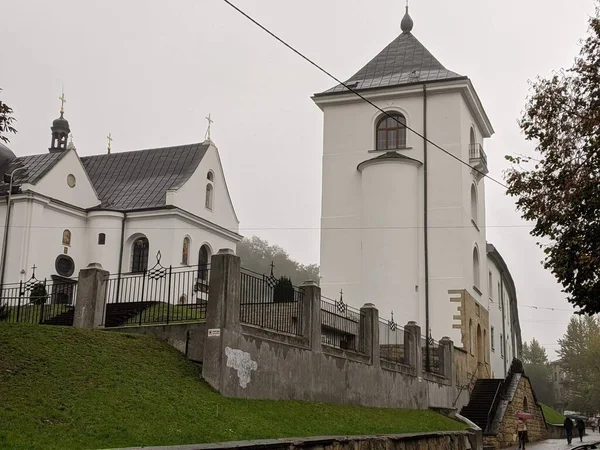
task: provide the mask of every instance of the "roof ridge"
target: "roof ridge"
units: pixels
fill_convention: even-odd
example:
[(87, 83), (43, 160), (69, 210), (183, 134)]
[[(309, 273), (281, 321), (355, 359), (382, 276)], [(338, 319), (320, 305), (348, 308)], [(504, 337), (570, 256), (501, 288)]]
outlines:
[(108, 153), (97, 154), (93, 155), (88, 155), (80, 157), (80, 159), (87, 159), (95, 157), (110, 156), (121, 155), (142, 152), (146, 152), (164, 150), (184, 150), (188, 147), (190, 147), (190, 151), (194, 146), (200, 147), (204, 145), (209, 145), (202, 142), (194, 142), (196, 143), (191, 143), (172, 146), (158, 147), (143, 149), (138, 149), (122, 151), (108, 154)]

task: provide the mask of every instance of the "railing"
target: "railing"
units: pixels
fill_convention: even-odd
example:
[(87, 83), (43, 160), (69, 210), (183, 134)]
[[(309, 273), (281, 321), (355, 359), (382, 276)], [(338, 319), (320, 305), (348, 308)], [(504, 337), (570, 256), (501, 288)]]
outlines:
[(73, 326), (74, 308), (77, 292), (77, 280), (59, 281), (37, 280), (34, 273), (28, 281), (15, 284), (5, 284), (0, 293), (0, 322), (25, 323), (58, 325)]
[(433, 373), (440, 375), (444, 375), (442, 366), (441, 365), (441, 353), (444, 349), (431, 337), (421, 336), (422, 358), (422, 365), (423, 371)]
[(342, 349), (361, 353), (365, 353), (365, 348), (364, 341), (361, 336), (361, 330), (364, 326), (365, 320), (364, 314), (359, 310), (344, 303), (342, 297), (338, 301), (321, 296), (321, 323), (322, 343), (328, 345)]
[(269, 276), (245, 269), (241, 270), (240, 301), (240, 322), (279, 332), (302, 336), (303, 332), (303, 309), (304, 295), (298, 288), (293, 286), (290, 280), (285, 278), (277, 279), (273, 274), (273, 267)]
[(486, 429), (483, 430), (484, 433), (489, 430), (492, 423), (498, 406), (502, 397), (503, 386), (503, 382), (498, 384), (494, 398), (491, 406), (489, 412), (488, 410), (486, 425)]
[(474, 161), (481, 160), (482, 164), (486, 167), (487, 167), (487, 157), (485, 153), (481, 144), (477, 143), (473, 143), (469, 145), (469, 157), (470, 161)]
[(392, 316), (392, 320), (387, 320), (379, 319), (379, 337), (380, 359), (386, 360), (396, 363), (405, 363), (406, 361), (404, 338), (404, 329), (396, 324)]
[(109, 276), (107, 283), (104, 315), (106, 327), (127, 326), (134, 325), (189, 322), (200, 322), (206, 319), (210, 265), (201, 266), (165, 267), (160, 264), (160, 251), (155, 266), (148, 270), (138, 273), (114, 274)]

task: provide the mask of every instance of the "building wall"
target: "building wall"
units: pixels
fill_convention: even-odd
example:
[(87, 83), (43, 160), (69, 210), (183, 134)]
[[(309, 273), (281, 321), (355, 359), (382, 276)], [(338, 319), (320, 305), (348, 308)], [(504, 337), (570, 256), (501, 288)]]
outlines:
[[(390, 194), (383, 186), (398, 188), (397, 168), (378, 169), (376, 178), (366, 171), (361, 174), (357, 169), (358, 164), (382, 153), (372, 151), (375, 147), (375, 126), (380, 114), (365, 102), (324, 100), (320, 105), (324, 113), (323, 181), (321, 253), (321, 285), (326, 296), (337, 297), (340, 289), (344, 289), (344, 298), (354, 305), (370, 302), (376, 303), (383, 317), (389, 317), (392, 311), (400, 322), (414, 320), (425, 325), (425, 291), (423, 241), (423, 168), (413, 177), (406, 178), (402, 193)], [(486, 280), (484, 180), (478, 182), (478, 230), (471, 222), (470, 190), (474, 180), (471, 170), (430, 145), (428, 175), (430, 328), (435, 339), (447, 336), (457, 341), (461, 338), (448, 319), (456, 312), (446, 299), (448, 290), (467, 289), (482, 305), (488, 303), (473, 287), (473, 247), (479, 247), (481, 291)], [(480, 143), (482, 134), (475, 124), (471, 113), (460, 92), (431, 91), (428, 98), (428, 138), (462, 160), (469, 160), (469, 135), (472, 125)], [(384, 110), (401, 112), (406, 116), (408, 127), (423, 132), (423, 100), (422, 87), (394, 91), (385, 96), (380, 91), (372, 101)], [(406, 149), (399, 152), (419, 161), (423, 161), (423, 141), (408, 130)], [(365, 230), (365, 216), (369, 223), (385, 222), (395, 212), (398, 216), (390, 228), (384, 231), (380, 226)], [(410, 242), (399, 251), (391, 251), (390, 247), (405, 241)], [(371, 263), (374, 254), (380, 255), (378, 264)]]

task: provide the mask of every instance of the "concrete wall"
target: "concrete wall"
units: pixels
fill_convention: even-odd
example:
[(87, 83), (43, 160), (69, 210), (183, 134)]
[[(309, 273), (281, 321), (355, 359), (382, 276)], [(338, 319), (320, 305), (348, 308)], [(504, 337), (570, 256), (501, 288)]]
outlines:
[(226, 253), (219, 253), (212, 258), (207, 323), (207, 334), (203, 364), (203, 378), (225, 396), (245, 398), (290, 399), (382, 407), (405, 408), (451, 407), (457, 396), (457, 390), (454, 381), (454, 347), (449, 339), (440, 340), (440, 363), (443, 375), (424, 372), (422, 365), (421, 329), (413, 322), (405, 326), (404, 344), (406, 357), (405, 364), (397, 364), (380, 360), (378, 310), (372, 305), (365, 305), (361, 310), (362, 316), (359, 338), (365, 349), (362, 353), (339, 349), (321, 343), (321, 302), (320, 289), (315, 283), (303, 285), (304, 299), (302, 304), (303, 332), (301, 336), (294, 336), (239, 323), (240, 295), (239, 257)]

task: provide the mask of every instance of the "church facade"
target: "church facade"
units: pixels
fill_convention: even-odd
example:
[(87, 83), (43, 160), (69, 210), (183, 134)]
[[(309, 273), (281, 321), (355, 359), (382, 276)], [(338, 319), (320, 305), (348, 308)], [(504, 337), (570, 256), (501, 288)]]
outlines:
[(5, 175), (0, 187), (0, 195), (7, 199), (12, 175), (11, 211), (7, 218), (7, 200), (0, 204), (0, 220), (2, 224), (3, 257), (0, 284), (5, 285), (27, 280), (32, 276), (35, 265), (35, 278), (66, 282), (77, 277), (79, 270), (97, 262), (111, 274), (140, 273), (154, 265), (159, 251), (161, 264), (166, 267), (207, 266), (212, 254), (223, 248), (234, 249), (241, 238), (238, 233), (239, 223), (228, 190), (218, 150), (210, 139), (200, 143), (163, 148), (114, 153), (106, 154), (80, 157), (72, 142), (66, 142), (71, 129), (61, 109), (61, 116), (53, 122), (51, 146), (46, 153), (17, 157), (6, 147), (0, 148), (0, 171)]
[[(401, 23), (402, 33), (345, 83), (313, 96), (313, 100), (324, 113), (324, 130), (321, 235), (321, 287), (324, 295), (338, 299), (342, 291), (344, 300), (352, 304), (375, 303), (384, 319), (392, 317), (399, 325), (415, 320), (422, 328), (423, 334), (438, 339), (447, 336), (473, 356), (497, 376), (504, 376), (513, 356), (517, 356), (520, 346), (516, 291), (507, 267), (497, 250), (486, 242), (485, 177), (488, 171), (483, 142), (495, 132), (470, 79), (446, 68), (412, 35), (413, 21), (407, 13)], [(465, 317), (452, 292), (466, 292), (490, 316), (483, 330), (473, 326), (476, 317)]]

